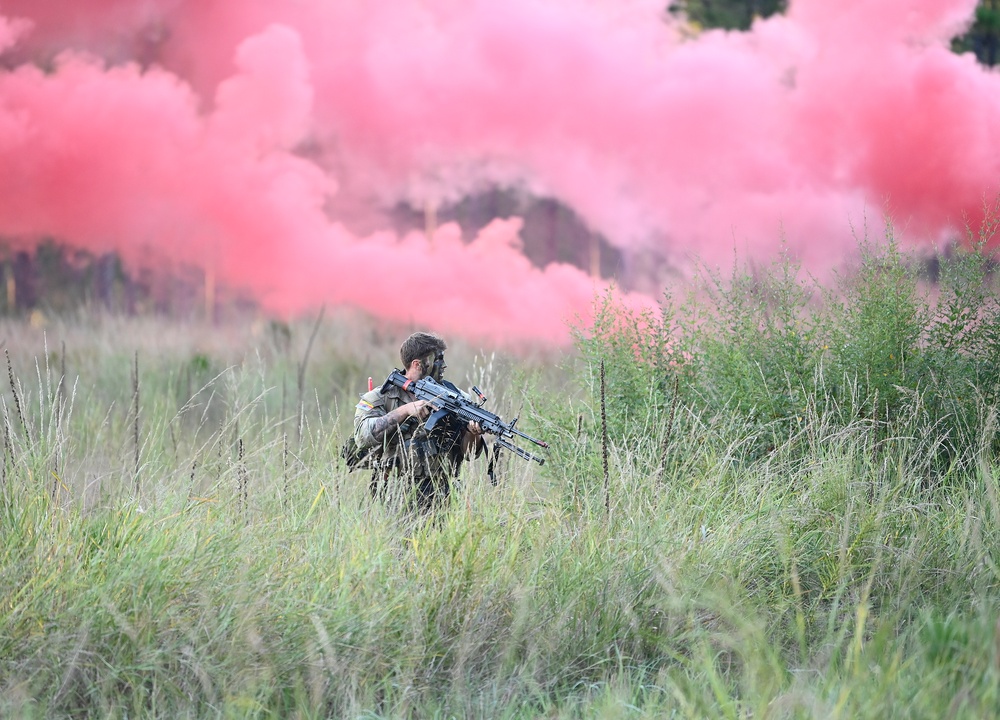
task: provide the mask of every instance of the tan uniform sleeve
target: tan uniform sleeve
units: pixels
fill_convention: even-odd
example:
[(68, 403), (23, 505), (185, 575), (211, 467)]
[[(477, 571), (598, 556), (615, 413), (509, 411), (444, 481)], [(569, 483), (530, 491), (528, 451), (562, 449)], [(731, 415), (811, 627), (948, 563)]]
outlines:
[(376, 419), (386, 415), (385, 400), (378, 390), (373, 390), (362, 395), (356, 407), (354, 419), (354, 438), (358, 448), (363, 449), (371, 447), (378, 443), (372, 432), (372, 427)]

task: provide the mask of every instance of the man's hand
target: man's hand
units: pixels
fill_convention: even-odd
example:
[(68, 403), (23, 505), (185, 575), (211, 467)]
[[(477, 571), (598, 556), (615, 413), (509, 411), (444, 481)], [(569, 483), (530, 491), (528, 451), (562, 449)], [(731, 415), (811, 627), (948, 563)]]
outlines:
[(466, 458), (479, 455), (486, 444), (482, 438), (483, 432), (479, 423), (475, 421), (469, 421), (466, 431), (462, 439), (462, 446), (463, 452)]
[(398, 409), (402, 416), (400, 422), (405, 418), (414, 417), (421, 421), (426, 419), (434, 409), (430, 402), (423, 400), (415, 400), (415, 401), (402, 405)]

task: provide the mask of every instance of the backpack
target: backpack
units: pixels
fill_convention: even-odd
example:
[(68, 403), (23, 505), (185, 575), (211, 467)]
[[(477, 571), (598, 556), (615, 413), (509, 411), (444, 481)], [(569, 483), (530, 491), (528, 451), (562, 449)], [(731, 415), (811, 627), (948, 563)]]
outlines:
[[(376, 451), (381, 449), (374, 447), (366, 449), (359, 449), (352, 433), (344, 443), (339, 454), (345, 461), (349, 471), (372, 468), (373, 462), (380, 453)], [(371, 392), (373, 388), (373, 380), (370, 376), (368, 379), (368, 391)]]
[(373, 462), (377, 457), (376, 448), (359, 449), (353, 435), (350, 435), (344, 443), (339, 454), (345, 461), (349, 471), (372, 468)]

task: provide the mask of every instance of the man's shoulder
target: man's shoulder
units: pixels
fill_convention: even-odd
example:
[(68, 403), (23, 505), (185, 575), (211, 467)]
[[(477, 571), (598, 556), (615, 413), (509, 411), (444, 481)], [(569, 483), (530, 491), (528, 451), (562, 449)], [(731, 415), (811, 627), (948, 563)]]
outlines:
[(361, 395), (357, 408), (358, 411), (365, 412), (378, 409), (392, 409), (399, 404), (401, 396), (399, 388), (395, 386), (391, 386), (383, 392), (380, 388), (371, 390)]
[(378, 388), (362, 394), (356, 407), (357, 411), (365, 412), (384, 407), (385, 403), (385, 398)]

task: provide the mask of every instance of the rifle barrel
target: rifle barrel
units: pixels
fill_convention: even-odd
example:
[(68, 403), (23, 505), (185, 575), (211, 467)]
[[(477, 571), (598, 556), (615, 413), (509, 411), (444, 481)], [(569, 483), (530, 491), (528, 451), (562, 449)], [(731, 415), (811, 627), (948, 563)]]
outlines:
[(499, 436), (494, 442), (498, 445), (507, 449), (524, 459), (538, 462), (540, 466), (544, 463), (546, 459), (536, 456)]

